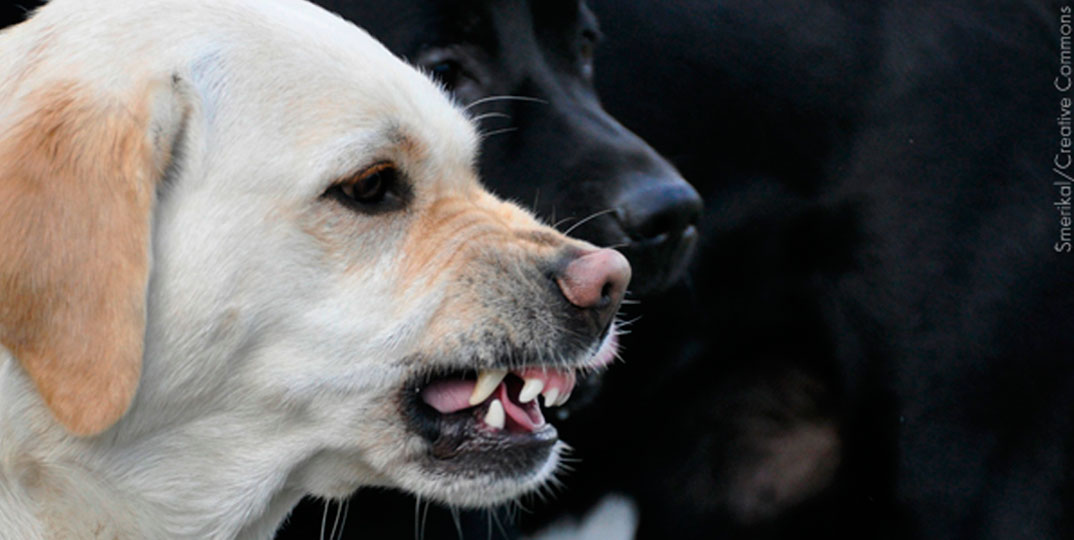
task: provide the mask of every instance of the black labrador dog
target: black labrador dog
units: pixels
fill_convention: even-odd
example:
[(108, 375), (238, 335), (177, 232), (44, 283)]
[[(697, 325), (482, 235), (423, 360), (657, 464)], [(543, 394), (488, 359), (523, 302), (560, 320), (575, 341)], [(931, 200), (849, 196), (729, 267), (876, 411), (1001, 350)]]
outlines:
[(644, 317), (626, 342), (632, 361), (607, 374), (602, 396), (564, 428), (582, 463), (557, 501), (518, 521), (536, 527), (570, 513), (581, 514), (610, 491), (630, 495), (639, 510), (638, 538), (746, 538), (1067, 539), (1074, 530), (1074, 259), (1071, 249), (1071, 7), (1050, 0), (955, 1), (934, 3), (821, 0), (730, 1), (589, 0), (607, 37), (597, 56), (597, 85), (607, 109), (673, 161), (706, 199), (698, 258), (682, 288), (643, 305)]

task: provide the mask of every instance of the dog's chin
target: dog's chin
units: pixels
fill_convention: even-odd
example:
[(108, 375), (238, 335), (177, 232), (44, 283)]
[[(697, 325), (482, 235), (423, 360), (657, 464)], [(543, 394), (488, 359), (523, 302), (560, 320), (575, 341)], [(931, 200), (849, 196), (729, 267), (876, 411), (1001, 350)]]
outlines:
[(609, 331), (594, 352), (578, 355), (581, 360), (571, 363), (555, 362), (518, 364), (508, 360), (491, 368), (471, 369), (463, 368), (417, 376), (403, 386), (401, 403), (407, 428), (419, 442), (411, 448), (421, 449), (410, 459), (412, 473), (401, 487), (427, 498), (460, 507), (481, 507), (499, 504), (539, 488), (556, 472), (565, 444), (559, 441), (557, 430), (547, 419), (568, 402), (578, 376), (606, 367), (615, 356), (617, 343), (614, 331)]
[(402, 487), (424, 499), (459, 508), (484, 508), (501, 504), (537, 490), (552, 478), (559, 465), (564, 443), (556, 441), (553, 428), (553, 439), (548, 445), (521, 451), (507, 451), (510, 456), (521, 457), (522, 461), (515, 463), (509, 462), (509, 456), (493, 457), (494, 451), (474, 451), (471, 458), (460, 460), (421, 459), (416, 465), (416, 473)]

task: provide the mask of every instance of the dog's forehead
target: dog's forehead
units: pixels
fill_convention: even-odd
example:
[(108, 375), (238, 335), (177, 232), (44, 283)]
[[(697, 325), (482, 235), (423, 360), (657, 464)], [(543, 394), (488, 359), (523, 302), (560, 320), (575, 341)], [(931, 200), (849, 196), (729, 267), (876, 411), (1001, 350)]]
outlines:
[[(377, 158), (359, 151), (359, 146), (374, 154), (385, 146), (430, 169), (468, 169), (473, 166), (477, 145), (477, 132), (446, 94), (425, 76), (404, 63), (363, 30), (304, 1), (295, 6), (288, 4), (264, 14), (264, 19), (238, 31), (257, 33), (261, 24), (278, 25), (285, 31), (272, 33), (272, 37), (253, 36), (209, 56), (224, 66), (205, 87), (247, 85), (243, 92), (233, 92), (229, 106), (245, 110), (245, 117), (276, 123), (265, 126), (267, 134), (289, 133), (297, 145), (329, 153), (335, 151), (345, 162), (348, 156), (356, 160)], [(236, 96), (258, 96), (264, 102), (236, 101)], [(255, 109), (272, 111), (267, 118)]]
[[(472, 165), (478, 138), (471, 124), (435, 84), (399, 59), (368, 34), (351, 23), (308, 2), (296, 0), (103, 0), (92, 4), (75, 0), (52, 0), (68, 4), (65, 9), (45, 10), (36, 24), (50, 27), (48, 47), (64, 58), (56, 64), (57, 78), (76, 70), (120, 88), (137, 86), (139, 77), (165, 78), (171, 74), (189, 76), (205, 105), (206, 115), (233, 139), (265, 141), (274, 138), (309, 147), (339, 147), (341, 141), (381, 134), (394, 135), (383, 142), (407, 144), (433, 161), (448, 159), (457, 163), (429, 165)], [(94, 43), (105, 43), (113, 53), (102, 56)]]

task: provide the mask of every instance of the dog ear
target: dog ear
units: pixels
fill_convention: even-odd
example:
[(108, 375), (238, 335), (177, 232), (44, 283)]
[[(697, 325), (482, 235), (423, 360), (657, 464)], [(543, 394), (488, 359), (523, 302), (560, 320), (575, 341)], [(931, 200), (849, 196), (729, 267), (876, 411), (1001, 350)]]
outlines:
[(169, 159), (178, 116), (172, 84), (153, 84), (133, 97), (120, 97), (77, 84), (60, 84), (23, 94), (24, 98), (0, 111), (0, 231), (0, 341), (20, 363), (59, 422), (76, 435), (94, 435), (108, 428), (124, 415), (132, 400), (140, 378), (144, 341), (151, 219), (156, 186)]

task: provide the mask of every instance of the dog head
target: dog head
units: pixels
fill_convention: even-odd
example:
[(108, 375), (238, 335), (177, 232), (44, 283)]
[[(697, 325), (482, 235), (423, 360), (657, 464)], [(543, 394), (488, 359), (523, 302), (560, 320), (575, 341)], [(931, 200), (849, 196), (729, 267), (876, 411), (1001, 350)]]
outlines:
[(570, 228), (572, 234), (601, 245), (618, 247), (630, 260), (636, 275), (631, 291), (641, 294), (660, 290), (677, 279), (686, 266), (698, 235), (695, 226), (702, 203), (697, 193), (666, 160), (603, 110), (593, 86), (593, 52), (601, 37), (596, 20), (584, 3), (577, 0), (484, 2), (462, 1), (421, 2), (415, 1), (362, 2), (347, 0), (318, 0), (322, 4), (365, 27), (394, 52), (422, 67), (443, 83), (464, 104), (483, 132), (481, 171), (483, 181), (498, 194), (534, 207), (539, 215)]
[(429, 498), (466, 506), (496, 503), (541, 484), (555, 468), (561, 446), (534, 399), (540, 393), (549, 407), (565, 401), (577, 370), (600, 368), (615, 352), (613, 317), (631, 274), (623, 256), (564, 236), (483, 190), (474, 171), (477, 132), (436, 86), (351, 25), (303, 2), (159, 0), (87, 6), (73, 0), (55, 0), (29, 21), (0, 35), (0, 236), (0, 341), (21, 368), (0, 376), (20, 378), (59, 424), (94, 448), (73, 458), (97, 472), (121, 449), (160, 454), (125, 465), (121, 481), (132, 491), (174, 486), (159, 475), (184, 475), (181, 484), (209, 489), (216, 480), (249, 495), (283, 489), (337, 497), (370, 483), (402, 487)]

